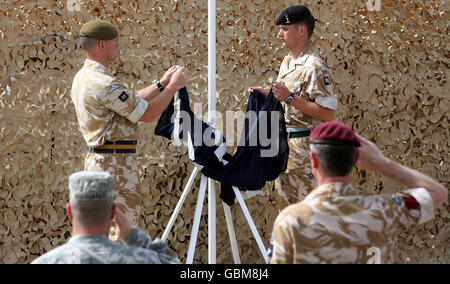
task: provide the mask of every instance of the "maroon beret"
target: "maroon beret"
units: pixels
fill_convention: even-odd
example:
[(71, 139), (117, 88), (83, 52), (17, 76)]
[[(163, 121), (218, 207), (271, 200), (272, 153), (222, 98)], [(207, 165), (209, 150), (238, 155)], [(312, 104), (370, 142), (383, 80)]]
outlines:
[(309, 139), (311, 144), (318, 144), (341, 145), (354, 145), (358, 147), (361, 146), (359, 139), (350, 127), (340, 122), (334, 121), (330, 122), (323, 123), (314, 128), (311, 134)]

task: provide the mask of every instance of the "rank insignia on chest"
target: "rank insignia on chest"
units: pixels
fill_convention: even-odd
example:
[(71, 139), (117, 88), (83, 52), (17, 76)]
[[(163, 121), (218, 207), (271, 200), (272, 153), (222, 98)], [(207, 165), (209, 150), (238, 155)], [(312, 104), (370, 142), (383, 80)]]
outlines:
[(122, 92), (118, 98), (123, 102), (125, 102), (129, 97), (129, 96), (126, 92)]
[(325, 77), (324, 80), (324, 82), (326, 86), (331, 84), (330, 81), (329, 77)]

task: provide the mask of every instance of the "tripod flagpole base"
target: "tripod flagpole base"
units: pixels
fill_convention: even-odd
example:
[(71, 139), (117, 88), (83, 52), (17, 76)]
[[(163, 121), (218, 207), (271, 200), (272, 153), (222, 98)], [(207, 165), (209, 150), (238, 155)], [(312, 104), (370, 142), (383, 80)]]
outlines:
[(224, 213), (226, 220), (229, 237), (232, 251), (233, 259), (235, 264), (241, 264), (239, 253), (239, 249), (238, 249), (236, 237), (234, 227), (230, 206), (229, 207), (226, 203), (222, 202), (223, 207), (224, 209)]
[[(187, 256), (186, 264), (192, 264), (194, 259), (195, 249), (198, 237), (198, 233), (200, 226), (200, 221), (207, 187), (209, 187), (208, 196), (208, 213), (208, 261), (211, 265), (216, 263), (216, 192), (215, 180), (207, 178), (203, 174), (198, 195), (196, 207)], [(200, 171), (198, 167), (195, 167), (188, 181), (163, 235), (162, 240), (166, 241), (176, 219), (187, 197), (191, 190), (196, 177)], [(252, 232), (264, 259), (267, 264), (268, 261), (268, 255), (257, 229), (239, 190), (235, 187), (233, 187), (234, 192)], [(241, 264), (231, 212), (231, 208), (227, 204), (223, 203), (224, 210), (234, 262), (237, 264)]]
[(253, 221), (246, 205), (239, 190), (235, 187), (233, 185), (233, 189), (243, 212), (245, 216), (253, 234), (258, 245), (261, 253), (266, 263), (268, 263), (268, 254), (266, 248), (265, 248), (260, 236)]
[(166, 228), (162, 237), (163, 242), (164, 241), (165, 243), (171, 230), (187, 197), (191, 190), (196, 177), (199, 172), (199, 168), (195, 167), (193, 172), (192, 172), (191, 176), (188, 181), (177, 205)]
[(209, 178), (208, 181), (208, 264), (216, 264), (216, 185), (214, 180)]
[(192, 264), (194, 256), (196, 243), (197, 241), (198, 233), (200, 225), (200, 221), (202, 213), (204, 199), (205, 197), (207, 183), (207, 179), (206, 176), (202, 176), (196, 207), (194, 218), (194, 221), (190, 238), (189, 246), (186, 263), (188, 264)]

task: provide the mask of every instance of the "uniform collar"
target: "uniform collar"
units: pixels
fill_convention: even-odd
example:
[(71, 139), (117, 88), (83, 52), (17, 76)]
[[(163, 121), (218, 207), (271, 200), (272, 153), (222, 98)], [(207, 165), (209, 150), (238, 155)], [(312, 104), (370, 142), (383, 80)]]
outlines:
[[(309, 42), (302, 51), (297, 58), (298, 59), (293, 59), (293, 57), (291, 53), (288, 54), (286, 59), (284, 62), (285, 66), (284, 67), (285, 73), (284, 71), (283, 77), (284, 77), (293, 72), (297, 69), (297, 66), (304, 66), (309, 57), (313, 52), (313, 46), (311, 42)], [(291, 61), (293, 61), (293, 64), (291, 64)], [(291, 68), (289, 67), (292, 66)]]
[(306, 61), (313, 51), (313, 46), (311, 42), (308, 42), (308, 43), (302, 51), (297, 58), (298, 59), (293, 59), (292, 53), (289, 53), (289, 59), (294, 61), (295, 65), (303, 65), (307, 62)]
[(360, 195), (360, 192), (359, 192), (353, 187), (351, 183), (337, 182), (335, 183), (331, 183), (322, 185), (313, 190), (306, 198), (305, 200), (316, 198), (320, 196), (332, 197), (339, 196), (349, 196)]
[(101, 242), (109, 239), (107, 235), (79, 235), (72, 237), (71, 237), (68, 242), (68, 243), (72, 244), (79, 243), (92, 243)]
[(84, 65), (84, 67), (90, 69), (104, 73), (106, 73), (108, 69), (102, 64), (96, 61), (88, 59), (86, 59)]

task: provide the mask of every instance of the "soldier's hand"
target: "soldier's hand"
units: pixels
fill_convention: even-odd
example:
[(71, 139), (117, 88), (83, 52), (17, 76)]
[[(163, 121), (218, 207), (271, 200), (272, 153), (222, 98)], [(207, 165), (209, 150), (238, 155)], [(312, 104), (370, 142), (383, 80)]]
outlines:
[(163, 86), (164, 87), (168, 86), (169, 82), (170, 82), (171, 78), (175, 72), (176, 72), (177, 68), (176, 66), (173, 66), (165, 72), (165, 73), (161, 79), (161, 83)]
[(176, 67), (176, 70), (172, 76), (170, 81), (169, 85), (175, 89), (178, 90), (185, 87), (187, 83), (187, 77), (186, 79), (185, 69), (182, 67)]
[(283, 102), (288, 98), (291, 93), (287, 87), (282, 83), (277, 82), (272, 85), (272, 90), (275, 98), (281, 102)]
[(129, 235), (131, 231), (131, 227), (130, 223), (125, 214), (122, 213), (119, 208), (116, 207), (116, 209), (114, 219), (116, 223), (116, 230), (118, 235), (120, 239), (125, 240)]
[(263, 95), (267, 97), (269, 93), (269, 91), (262, 87), (250, 87), (248, 90), (249, 93), (255, 92), (259, 92), (263, 94)]
[(373, 170), (377, 171), (383, 168), (385, 164), (388, 160), (379, 149), (375, 144), (362, 137), (359, 135), (357, 135), (360, 140), (361, 144), (362, 145), (358, 148), (359, 152), (359, 159), (357, 163), (357, 167), (366, 170)]

